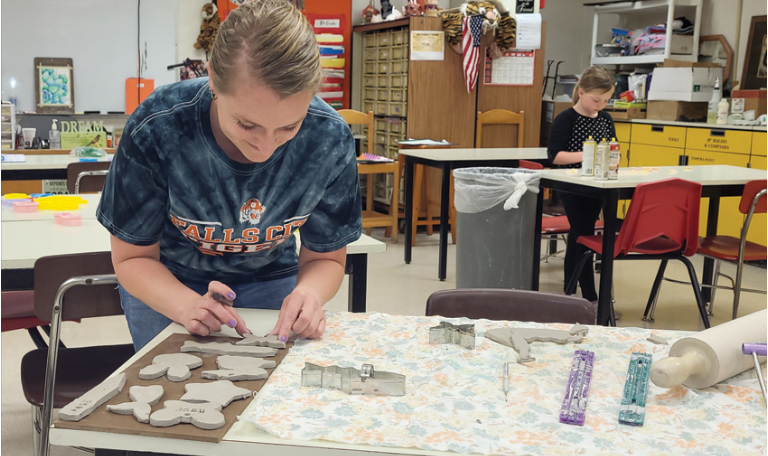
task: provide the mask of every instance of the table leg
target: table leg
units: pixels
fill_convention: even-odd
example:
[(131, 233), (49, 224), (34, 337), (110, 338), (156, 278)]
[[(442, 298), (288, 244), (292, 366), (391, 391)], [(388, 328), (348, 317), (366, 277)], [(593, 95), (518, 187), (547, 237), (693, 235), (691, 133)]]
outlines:
[(405, 174), (404, 178), (405, 182), (405, 234), (404, 257), (405, 264), (410, 264), (411, 262), (413, 236), (415, 235), (411, 221), (413, 216), (413, 200), (414, 184), (413, 180), (414, 174), (414, 164), (407, 156), (403, 155), (405, 162)]
[(534, 232), (533, 259), (532, 279), (531, 290), (538, 291), (539, 289), (540, 262), (541, 252), (541, 231), (543, 207), (543, 188), (540, 188), (537, 196), (535, 225)]
[(597, 323), (601, 325), (610, 325), (615, 326), (615, 321), (610, 314), (610, 308), (612, 297), (613, 265), (615, 240), (616, 236), (618, 192), (609, 192), (603, 200), (604, 231), (603, 236), (603, 249), (598, 299)]
[(452, 167), (450, 162), (441, 162), (442, 174), (440, 212), (440, 228), (439, 251), (439, 268), (438, 277), (440, 281), (446, 280), (447, 260), (447, 244), (450, 201), (450, 189), (451, 171)]
[[(709, 205), (707, 223), (706, 236), (713, 236), (717, 234), (717, 225), (719, 214), (719, 207), (720, 197), (719, 193), (709, 196)], [(714, 275), (714, 260), (708, 257), (704, 257), (704, 263), (702, 276), (701, 280), (703, 285), (710, 285), (713, 283)], [(710, 302), (712, 289), (711, 287), (702, 287), (701, 292), (703, 300), (706, 303)]]
[(349, 274), (348, 312), (366, 313), (367, 272), (367, 254), (348, 254), (344, 273)]

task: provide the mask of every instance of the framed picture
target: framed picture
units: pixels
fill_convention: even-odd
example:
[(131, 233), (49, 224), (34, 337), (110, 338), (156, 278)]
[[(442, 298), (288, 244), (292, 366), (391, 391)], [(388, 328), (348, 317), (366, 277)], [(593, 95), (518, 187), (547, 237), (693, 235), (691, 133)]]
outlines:
[(751, 90), (765, 88), (768, 74), (768, 69), (766, 66), (766, 47), (767, 23), (765, 14), (762, 16), (753, 16), (751, 22), (741, 80), (740, 88), (744, 90)]
[(34, 62), (36, 101), (36, 112), (44, 114), (74, 114), (74, 94), (73, 71), (73, 62), (71, 58), (35, 58)]

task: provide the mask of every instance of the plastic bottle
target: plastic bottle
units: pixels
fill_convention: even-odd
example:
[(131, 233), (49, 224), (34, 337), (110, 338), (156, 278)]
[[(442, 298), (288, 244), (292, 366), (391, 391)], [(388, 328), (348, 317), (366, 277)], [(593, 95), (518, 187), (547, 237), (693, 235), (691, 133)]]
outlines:
[(707, 124), (716, 124), (717, 119), (718, 105), (721, 99), (720, 84), (719, 78), (717, 78), (715, 84), (711, 98), (708, 105)]
[(620, 149), (620, 145), (616, 138), (612, 138), (609, 144), (610, 151), (609, 155), (608, 176), (608, 180), (618, 180), (618, 175), (619, 165), (621, 157)]
[(57, 119), (53, 119), (51, 129), (49, 133), (49, 149), (61, 149), (61, 137), (57, 127)]
[(594, 174), (595, 180), (608, 180), (608, 166), (610, 159), (610, 146), (605, 137), (601, 142), (597, 144), (595, 159), (595, 170)]
[(723, 98), (719, 102), (717, 106), (717, 119), (716, 124), (721, 125), (726, 125), (729, 111), (729, 104), (727, 99)]
[(583, 155), (581, 171), (581, 176), (594, 176), (594, 169), (595, 155), (597, 143), (593, 139), (591, 135), (587, 140), (583, 142)]

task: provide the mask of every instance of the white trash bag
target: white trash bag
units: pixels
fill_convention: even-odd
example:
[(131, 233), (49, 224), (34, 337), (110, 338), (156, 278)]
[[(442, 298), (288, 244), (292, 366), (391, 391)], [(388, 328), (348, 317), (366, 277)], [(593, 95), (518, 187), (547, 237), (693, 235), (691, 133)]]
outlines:
[(539, 190), (540, 172), (522, 168), (477, 167), (457, 169), (453, 170), (455, 192), (454, 197), (454, 204), (457, 211), (464, 213), (479, 213), (490, 209), (502, 203), (504, 210), (516, 209), (521, 198), (528, 191), (537, 194)]

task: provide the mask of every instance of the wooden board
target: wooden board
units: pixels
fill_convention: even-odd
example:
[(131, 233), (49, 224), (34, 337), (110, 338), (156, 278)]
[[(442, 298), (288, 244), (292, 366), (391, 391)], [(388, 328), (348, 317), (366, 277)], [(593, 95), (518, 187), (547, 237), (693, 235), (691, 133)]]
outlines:
[[(126, 376), (126, 383), (122, 391), (79, 422), (56, 420), (53, 425), (58, 428), (148, 436), (166, 438), (174, 438), (219, 443), (253, 398), (234, 401), (221, 410), (225, 417), (225, 426), (215, 430), (202, 430), (190, 424), (180, 424), (168, 427), (157, 427), (139, 422), (131, 415), (122, 415), (107, 411), (106, 406), (129, 402), (129, 388), (136, 385), (145, 386), (158, 384), (163, 386), (164, 394), (160, 401), (151, 408), (153, 412), (163, 408), (163, 402), (169, 400), (179, 400), (185, 392), (184, 385), (188, 383), (208, 383), (213, 381), (202, 378), (202, 371), (219, 369), (216, 363), (217, 355), (197, 353), (190, 353), (203, 359), (203, 365), (196, 369), (191, 370), (192, 376), (186, 382), (170, 382), (166, 376), (151, 380), (140, 380), (138, 376), (140, 370), (150, 364), (156, 355), (168, 353), (179, 353), (182, 345), (189, 340), (201, 342), (224, 341), (233, 342), (234, 338), (218, 337), (197, 337), (187, 334), (173, 334), (125, 370)], [(262, 380), (233, 382), (236, 386), (259, 392), (268, 379)], [(278, 366), (293, 344), (289, 342), (286, 349), (279, 349), (276, 357), (266, 359), (275, 361)], [(275, 370), (267, 369), (269, 376)]]

